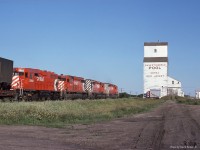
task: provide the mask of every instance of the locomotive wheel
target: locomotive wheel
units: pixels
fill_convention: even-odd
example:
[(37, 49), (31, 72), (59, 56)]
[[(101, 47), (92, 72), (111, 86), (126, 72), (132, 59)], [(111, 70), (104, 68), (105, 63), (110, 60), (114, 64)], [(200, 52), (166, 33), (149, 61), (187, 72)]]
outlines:
[(38, 94), (37, 93), (32, 96), (32, 101), (37, 101), (38, 99)]
[(28, 101), (28, 97), (25, 95), (23, 96), (22, 97), (22, 101), (26, 101), (24, 102)]
[(48, 101), (51, 100), (51, 97), (49, 96), (44, 99)]
[(41, 101), (45, 101), (47, 99), (45, 97), (41, 97)]

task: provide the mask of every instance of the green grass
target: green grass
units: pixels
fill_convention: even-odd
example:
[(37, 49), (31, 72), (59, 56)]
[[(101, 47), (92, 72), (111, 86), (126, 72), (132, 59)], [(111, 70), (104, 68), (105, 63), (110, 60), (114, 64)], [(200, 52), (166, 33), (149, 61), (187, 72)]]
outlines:
[(85, 124), (92, 123), (109, 120), (126, 116), (134, 114), (148, 111), (155, 107), (164, 102), (164, 100), (142, 100), (127, 98), (129, 99), (118, 99), (112, 100), (114, 99), (100, 100), (88, 100), (66, 101), (56, 101), (34, 102), (28, 102), (0, 103), (0, 124), (15, 125), (39, 125), (51, 127), (63, 127), (69, 124), (80, 124), (78, 123)]
[(200, 105), (200, 100), (192, 99), (187, 99), (183, 100), (177, 100), (177, 103), (183, 104), (194, 105)]

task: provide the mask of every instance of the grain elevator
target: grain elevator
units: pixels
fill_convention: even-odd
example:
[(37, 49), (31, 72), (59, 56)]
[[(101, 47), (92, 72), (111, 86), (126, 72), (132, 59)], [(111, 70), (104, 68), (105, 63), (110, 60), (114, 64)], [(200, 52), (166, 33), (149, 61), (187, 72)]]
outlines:
[(169, 95), (173, 95), (184, 96), (184, 94), (181, 89), (181, 82), (172, 78), (168, 76), (168, 42), (145, 42), (144, 45), (144, 57), (143, 64), (144, 72), (143, 76), (144, 82), (144, 97), (157, 97), (161, 98), (161, 97)]

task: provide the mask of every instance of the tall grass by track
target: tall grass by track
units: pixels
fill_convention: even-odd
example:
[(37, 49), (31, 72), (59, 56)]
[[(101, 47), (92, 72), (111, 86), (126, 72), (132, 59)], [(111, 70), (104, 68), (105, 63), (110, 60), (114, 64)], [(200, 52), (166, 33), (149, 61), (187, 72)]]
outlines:
[(163, 100), (155, 100), (121, 99), (107, 99), (105, 100), (93, 100), (61, 101), (56, 101), (34, 102), (28, 102), (0, 103), (0, 124), (21, 125), (39, 125), (53, 127), (63, 127), (69, 124), (76, 124), (80, 123), (84, 124), (110, 120), (112, 119), (134, 114), (148, 111), (153, 108), (164, 102)]
[(177, 103), (191, 105), (200, 105), (200, 100), (198, 99), (186, 99), (184, 100), (177, 100)]

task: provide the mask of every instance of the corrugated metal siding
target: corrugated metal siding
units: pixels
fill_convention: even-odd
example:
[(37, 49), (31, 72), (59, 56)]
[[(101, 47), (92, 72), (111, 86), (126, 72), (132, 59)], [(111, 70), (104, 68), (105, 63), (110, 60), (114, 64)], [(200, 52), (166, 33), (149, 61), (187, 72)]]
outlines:
[(11, 83), (12, 81), (13, 67), (13, 61), (6, 59), (0, 57), (0, 82), (4, 82)]

